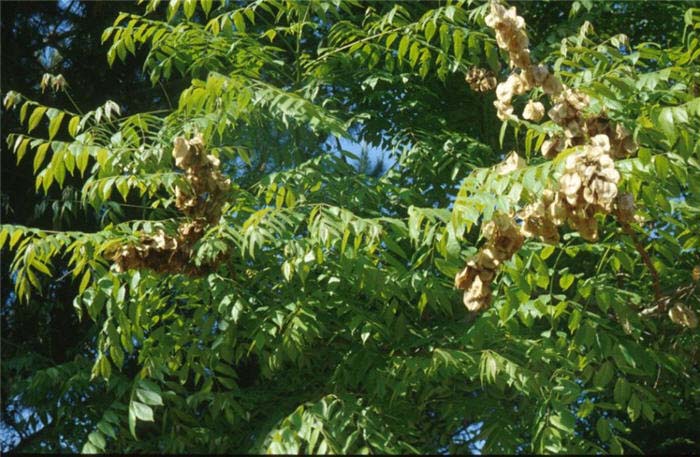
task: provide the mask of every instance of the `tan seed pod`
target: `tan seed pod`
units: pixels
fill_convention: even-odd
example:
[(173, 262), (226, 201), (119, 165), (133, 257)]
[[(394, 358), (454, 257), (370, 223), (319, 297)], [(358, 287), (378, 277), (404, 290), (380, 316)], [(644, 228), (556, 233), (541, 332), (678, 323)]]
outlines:
[(464, 290), (468, 289), (473, 281), (477, 274), (477, 270), (476, 266), (473, 262), (469, 262), (465, 268), (456, 274), (454, 284), (455, 288)]
[(491, 71), (476, 67), (472, 67), (467, 74), (465, 79), (472, 90), (479, 92), (484, 92), (492, 90), (496, 88), (497, 82), (495, 76)]
[(546, 243), (555, 244), (559, 242), (559, 234), (556, 226), (548, 216), (543, 197), (543, 200), (525, 207), (519, 215), (523, 220), (523, 224), (521, 227), (521, 233), (527, 237), (535, 237), (539, 238)]
[(566, 202), (564, 200), (561, 193), (557, 193), (554, 200), (547, 208), (547, 212), (553, 224), (557, 226), (563, 225), (566, 220), (568, 214)]
[(529, 65), (521, 74), (521, 78), (524, 79), (529, 87), (535, 87), (543, 85), (549, 76), (549, 72), (546, 66), (539, 65)]
[(564, 88), (561, 82), (553, 74), (549, 74), (545, 79), (542, 84), (542, 88), (545, 93), (550, 96), (554, 95), (558, 95), (562, 92)]
[(489, 283), (484, 282), (478, 275), (474, 280), (469, 288), (463, 293), (463, 303), (469, 311), (476, 312), (487, 308), (491, 304), (492, 292)]
[(503, 121), (514, 118), (513, 114), (513, 106), (509, 104), (503, 103), (496, 99), (493, 103), (497, 110), (497, 117)]
[(700, 265), (695, 265), (693, 268), (691, 277), (694, 282), (696, 282), (700, 281)]
[(682, 326), (693, 329), (698, 326), (698, 319), (696, 313), (692, 309), (685, 305), (681, 303), (675, 303), (669, 310), (668, 314), (670, 319), (675, 323)]
[(500, 175), (505, 175), (519, 169), (523, 169), (526, 165), (525, 160), (520, 157), (515, 151), (511, 151), (504, 161), (495, 166), (495, 171)]
[(561, 124), (568, 118), (570, 114), (566, 103), (559, 102), (554, 105), (550, 109), (547, 113), (550, 119), (556, 123)]
[(481, 269), (494, 270), (500, 266), (501, 260), (499, 256), (498, 252), (491, 247), (486, 247), (480, 251), (475, 258), (476, 263)]
[(555, 137), (550, 139), (546, 140), (542, 143), (541, 152), (544, 157), (549, 159), (553, 158), (560, 152), (564, 149), (564, 144), (559, 137)]
[(498, 84), (496, 88), (496, 96), (499, 101), (504, 104), (510, 104), (511, 101), (514, 94), (514, 87), (510, 79), (506, 81)]
[(578, 192), (581, 187), (582, 183), (581, 177), (576, 173), (566, 173), (561, 176), (559, 182), (560, 188), (566, 197), (567, 202), (571, 205), (576, 205), (578, 200)]
[(610, 150), (610, 141), (608, 136), (604, 134), (599, 134), (591, 137), (591, 144), (594, 148), (598, 148), (602, 154), (607, 154)]
[(539, 102), (533, 102), (531, 99), (527, 104), (523, 112), (523, 118), (528, 120), (537, 121), (541, 120), (544, 115), (545, 111), (544, 105)]

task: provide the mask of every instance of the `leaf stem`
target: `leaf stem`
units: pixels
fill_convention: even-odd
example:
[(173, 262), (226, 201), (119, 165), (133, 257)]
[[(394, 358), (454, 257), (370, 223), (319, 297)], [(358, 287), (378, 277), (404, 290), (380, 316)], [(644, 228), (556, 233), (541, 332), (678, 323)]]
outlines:
[(628, 222), (624, 221), (617, 215), (616, 218), (622, 229), (631, 239), (635, 248), (640, 255), (643, 262), (649, 271), (652, 277), (655, 298), (657, 302), (661, 300), (662, 296), (658, 271), (653, 264), (650, 256), (648, 252), (640, 242)]

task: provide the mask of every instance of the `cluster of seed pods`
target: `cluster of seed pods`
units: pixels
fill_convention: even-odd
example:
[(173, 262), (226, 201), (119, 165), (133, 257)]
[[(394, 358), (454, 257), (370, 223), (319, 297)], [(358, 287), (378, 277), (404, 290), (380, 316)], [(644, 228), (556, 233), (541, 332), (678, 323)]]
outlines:
[(208, 225), (219, 220), (227, 191), (230, 187), (230, 180), (225, 178), (219, 170), (220, 162), (215, 156), (206, 154), (203, 140), (200, 134), (189, 141), (182, 137), (177, 137), (174, 141), (174, 148), (172, 153), (176, 166), (184, 170), (187, 186), (177, 186), (175, 190), (175, 206), (189, 218), (178, 226), (176, 235), (172, 236), (159, 229), (153, 235), (141, 234), (138, 244), (129, 244), (119, 247), (112, 257), (118, 272), (144, 268), (163, 273), (181, 273), (193, 275), (199, 274), (203, 267), (194, 266), (191, 260), (194, 244), (202, 238)]
[[(513, 216), (498, 215), (482, 229), (487, 243), (455, 278), (456, 287), (464, 290), (464, 302), (468, 309), (476, 311), (486, 308), (491, 301), (490, 283), (501, 263), (509, 259), (522, 244), (525, 238), (537, 238), (553, 245), (559, 242), (559, 227), (566, 223), (588, 241), (597, 241), (598, 229), (596, 214), (613, 214), (628, 222), (634, 220), (634, 200), (630, 194), (618, 194), (619, 172), (615, 169), (614, 158), (626, 157), (636, 151), (636, 145), (628, 131), (621, 124), (613, 125), (603, 116), (586, 116), (585, 111), (590, 101), (586, 94), (567, 87), (543, 65), (536, 65), (531, 60), (524, 19), (517, 15), (515, 7), (507, 9), (493, 1), (485, 23), (495, 30), (497, 43), (500, 48), (507, 51), (513, 71), (506, 80), (497, 85), (495, 106), (500, 120), (516, 119), (512, 102), (515, 96), (525, 94), (538, 87), (550, 98), (551, 107), (546, 115), (562, 129), (542, 143), (542, 155), (550, 159), (566, 148), (580, 145), (580, 150), (567, 156), (564, 172), (559, 179), (557, 189), (546, 189), (536, 201), (526, 206), (515, 215), (521, 220), (521, 224), (516, 223)], [(544, 118), (546, 109), (542, 102), (529, 100), (521, 114), (524, 119), (537, 122)], [(495, 170), (502, 175), (525, 166), (525, 161), (513, 152)], [(517, 249), (493, 250), (494, 241)], [(488, 233), (499, 233), (495, 240)], [(499, 228), (496, 232), (489, 223)], [(480, 75), (475, 70), (472, 76)]]

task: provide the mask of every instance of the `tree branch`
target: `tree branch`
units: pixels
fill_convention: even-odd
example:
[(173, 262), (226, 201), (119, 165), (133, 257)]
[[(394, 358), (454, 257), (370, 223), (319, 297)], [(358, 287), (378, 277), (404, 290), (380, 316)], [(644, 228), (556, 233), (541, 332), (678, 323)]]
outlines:
[(615, 217), (623, 230), (631, 239), (635, 248), (640, 255), (643, 262), (649, 271), (652, 277), (654, 292), (656, 301), (660, 302), (662, 298), (659, 276), (658, 272), (652, 262), (649, 254), (642, 244), (639, 241), (636, 235), (628, 222), (624, 221), (618, 216)]

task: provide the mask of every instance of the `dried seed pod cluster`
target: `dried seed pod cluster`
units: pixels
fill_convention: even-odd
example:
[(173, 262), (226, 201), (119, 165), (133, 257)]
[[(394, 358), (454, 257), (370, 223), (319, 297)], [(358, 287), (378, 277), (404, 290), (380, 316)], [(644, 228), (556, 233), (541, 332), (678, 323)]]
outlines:
[(210, 223), (215, 222), (220, 216), (226, 190), (230, 187), (230, 180), (225, 178), (219, 170), (220, 162), (218, 158), (205, 152), (202, 136), (198, 135), (188, 142), (182, 137), (177, 137), (174, 142), (173, 156), (176, 166), (184, 170), (191, 189), (185, 189), (176, 186), (176, 207), (190, 217), (203, 217)]
[(619, 172), (615, 169), (613, 160), (608, 154), (610, 147), (608, 137), (604, 135), (598, 135), (591, 139), (592, 144), (584, 146), (582, 151), (568, 156), (565, 165), (565, 172), (559, 179), (560, 188), (565, 195), (568, 203), (573, 206), (577, 206), (584, 202), (591, 205), (602, 206), (605, 210), (610, 211), (617, 193), (616, 185), (620, 177)]
[(542, 143), (541, 152), (545, 158), (553, 158), (561, 151), (566, 148), (585, 144), (589, 139), (598, 135), (605, 135), (609, 139), (610, 149), (609, 154), (613, 159), (625, 158), (636, 152), (637, 146), (632, 137), (631, 133), (621, 124), (613, 123), (602, 114), (600, 115), (586, 118), (583, 111), (588, 107), (590, 101), (587, 95), (566, 87), (559, 95), (553, 98), (554, 104), (547, 114), (557, 124), (562, 127), (564, 133), (549, 133), (549, 139)]
[(495, 75), (491, 71), (477, 67), (471, 67), (465, 79), (471, 89), (477, 92), (487, 92), (495, 89), (497, 82)]
[(545, 158), (553, 158), (561, 151), (566, 148), (576, 145), (582, 144), (585, 139), (582, 127), (584, 125), (583, 110), (588, 106), (590, 101), (587, 95), (575, 90), (564, 88), (553, 100), (554, 104), (547, 113), (551, 120), (562, 127), (564, 131), (563, 135), (559, 134), (550, 134), (550, 138), (542, 144), (541, 152)]
[(696, 313), (692, 309), (685, 305), (681, 303), (677, 303), (669, 309), (668, 314), (671, 321), (679, 325), (689, 328), (693, 329), (698, 326), (698, 319)]
[(530, 52), (528, 48), (529, 42), (525, 29), (525, 22), (523, 18), (517, 15), (515, 6), (508, 9), (492, 1), (490, 11), (485, 19), (486, 25), (496, 31), (496, 38), (498, 46), (508, 52), (511, 65), (521, 68), (527, 68), (530, 64)]
[(635, 220), (635, 211), (634, 202), (630, 194), (618, 195), (618, 184), (620, 177), (609, 154), (610, 148), (608, 137), (604, 135), (597, 135), (591, 139), (591, 144), (584, 146), (581, 151), (567, 157), (564, 172), (559, 180), (559, 189), (557, 193), (547, 190), (543, 194), (541, 200), (525, 207), (519, 214), (523, 221), (523, 234), (528, 237), (538, 237), (547, 243), (556, 243), (560, 240), (557, 228), (565, 222), (589, 241), (596, 241), (599, 234), (595, 214), (608, 214), (614, 211), (623, 220)]
[[(544, 157), (552, 158), (565, 148), (584, 144), (588, 138), (600, 134), (604, 134), (609, 137), (611, 145), (611, 157), (616, 158), (626, 157), (635, 152), (637, 148), (629, 132), (623, 125), (617, 124), (613, 127), (608, 119), (602, 115), (585, 120), (583, 111), (589, 106), (588, 96), (579, 91), (564, 86), (545, 66), (531, 64), (524, 19), (517, 15), (515, 7), (508, 9), (492, 1), (490, 12), (486, 17), (486, 24), (495, 30), (497, 42), (500, 48), (508, 52), (511, 66), (519, 69), (521, 73), (514, 73), (496, 87), (497, 100), (493, 102), (500, 120), (514, 119), (512, 101), (514, 96), (521, 95), (537, 87), (541, 87), (544, 93), (551, 98), (552, 106), (547, 113), (552, 120), (563, 128), (563, 133), (550, 133), (550, 138), (543, 142), (541, 150)], [(544, 118), (545, 108), (542, 103), (529, 100), (523, 112), (522, 118), (536, 122)]]
[(483, 227), (482, 232), (487, 241), (480, 251), (471, 259), (467, 263), (466, 267), (455, 276), (455, 287), (464, 290), (463, 301), (468, 310), (473, 311), (485, 310), (491, 304), (492, 292), (490, 285), (500, 265), (509, 259), (523, 244), (524, 238), (519, 229), (511, 217), (499, 213)]
[(529, 205), (522, 209), (518, 216), (522, 219), (523, 223), (521, 227), (521, 231), (524, 236), (530, 238), (540, 238), (544, 243), (556, 244), (560, 241), (558, 226), (562, 225), (566, 217), (558, 195), (550, 190), (544, 190), (542, 199), (535, 203)]
[(202, 137), (198, 135), (189, 142), (182, 137), (175, 138), (172, 154), (178, 167), (185, 170), (189, 187), (186, 191), (176, 186), (176, 207), (192, 219), (179, 225), (175, 236), (168, 235), (162, 230), (156, 231), (155, 235), (141, 235), (139, 245), (126, 245), (119, 248), (112, 258), (116, 265), (116, 270), (121, 272), (131, 269), (147, 268), (162, 273), (180, 273), (196, 275), (206, 270), (206, 266), (196, 267), (190, 261), (195, 243), (203, 237), (207, 225), (216, 221), (221, 216), (221, 209), (225, 199), (225, 191), (230, 187), (230, 180), (223, 177), (218, 168), (220, 164), (218, 159), (214, 156), (206, 154)]
[[(516, 8), (506, 9), (493, 0), (486, 24), (495, 30), (498, 46), (508, 52), (511, 68), (517, 69), (505, 81), (497, 85), (495, 106), (498, 118), (504, 120), (514, 118), (512, 100), (514, 96), (523, 94), (539, 86), (550, 99), (553, 105), (546, 114), (563, 129), (563, 133), (552, 134), (542, 145), (542, 154), (547, 158), (552, 158), (565, 148), (582, 145), (581, 150), (567, 157), (564, 173), (559, 179), (557, 192), (546, 188), (539, 200), (523, 208), (517, 215), (523, 221), (519, 227), (511, 218), (501, 214), (484, 226), (483, 233), (489, 241), (455, 278), (455, 287), (464, 290), (464, 304), (471, 312), (488, 308), (492, 297), (490, 284), (500, 264), (511, 257), (522, 245), (526, 237), (536, 237), (547, 243), (559, 243), (558, 227), (566, 223), (588, 240), (595, 241), (599, 235), (595, 214), (609, 214), (613, 212), (621, 222), (637, 221), (633, 197), (629, 194), (618, 195), (619, 172), (615, 168), (613, 158), (625, 157), (636, 151), (636, 146), (629, 132), (620, 123), (614, 126), (602, 115), (586, 119), (584, 112), (591, 102), (586, 94), (564, 86), (546, 67), (531, 63), (524, 19), (516, 14)], [(523, 118), (536, 122), (544, 118), (545, 108), (541, 102), (529, 100), (523, 112)], [(505, 161), (495, 167), (495, 173), (506, 174), (524, 166), (524, 161), (512, 152)]]
[[(562, 91), (562, 86), (558, 79), (543, 66), (533, 65), (530, 58), (529, 42), (525, 29), (525, 22), (523, 18), (517, 15), (515, 6), (507, 9), (495, 2), (492, 2), (490, 12), (485, 19), (487, 25), (495, 30), (497, 43), (500, 48), (508, 52), (511, 67), (519, 68), (521, 73), (512, 73), (505, 82), (498, 84), (496, 91), (497, 99), (494, 103), (499, 119), (504, 120), (513, 117), (512, 97), (526, 93), (536, 87), (542, 87), (546, 94), (555, 95)], [(531, 102), (526, 107), (522, 117), (526, 119), (537, 121), (544, 116), (544, 105), (538, 102)]]
[(635, 153), (638, 148), (634, 140), (630, 131), (623, 125), (618, 123), (614, 124), (608, 119), (603, 116), (598, 116), (585, 121), (583, 131), (590, 137), (600, 134), (604, 134), (609, 138), (610, 144), (610, 156), (615, 159), (619, 159), (628, 157)]

